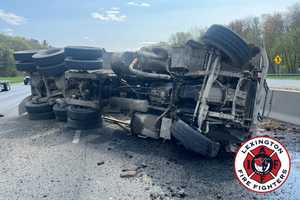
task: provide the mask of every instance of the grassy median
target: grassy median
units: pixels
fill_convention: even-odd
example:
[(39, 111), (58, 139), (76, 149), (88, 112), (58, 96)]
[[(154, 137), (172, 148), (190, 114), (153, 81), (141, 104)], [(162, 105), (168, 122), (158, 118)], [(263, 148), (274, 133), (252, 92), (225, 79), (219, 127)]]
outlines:
[(4, 80), (8, 81), (12, 84), (15, 83), (19, 83), (23, 82), (23, 78), (25, 77), (21, 76), (17, 76), (15, 77), (0, 77), (0, 80), (4, 81)]

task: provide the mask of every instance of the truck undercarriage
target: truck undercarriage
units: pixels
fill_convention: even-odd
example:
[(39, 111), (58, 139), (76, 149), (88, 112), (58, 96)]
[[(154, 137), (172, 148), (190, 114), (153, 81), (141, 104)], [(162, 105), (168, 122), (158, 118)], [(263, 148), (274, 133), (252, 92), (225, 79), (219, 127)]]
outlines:
[[(58, 120), (67, 121), (67, 127), (77, 129), (85, 129), (102, 127), (102, 120), (128, 126), (132, 134), (153, 138), (160, 138), (168, 140), (174, 138), (188, 149), (209, 157), (215, 157), (222, 147), (229, 151), (235, 151), (238, 145), (250, 137), (257, 121), (263, 117), (263, 113), (267, 88), (265, 79), (268, 68), (268, 60), (265, 50), (248, 44), (236, 34), (223, 26), (214, 25), (208, 29), (201, 43), (190, 40), (184, 47), (170, 47), (166, 48), (154, 46), (141, 48), (138, 52), (109, 53), (100, 48), (66, 47), (63, 53), (49, 51), (43, 56), (32, 55), (33, 61), (37, 67), (36, 71), (30, 72), (32, 77), (32, 97), (24, 103), (26, 109), (30, 116), (49, 116), (52, 111)], [(109, 66), (102, 66), (108, 59)], [(42, 115), (36, 111), (43, 110)], [(123, 120), (124, 116), (130, 121)]]

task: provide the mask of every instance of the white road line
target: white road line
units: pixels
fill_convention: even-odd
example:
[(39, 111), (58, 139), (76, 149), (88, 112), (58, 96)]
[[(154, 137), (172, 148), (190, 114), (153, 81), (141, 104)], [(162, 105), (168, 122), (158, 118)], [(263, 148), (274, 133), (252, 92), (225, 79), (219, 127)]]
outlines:
[(72, 143), (77, 144), (79, 143), (80, 139), (81, 131), (80, 130), (76, 130), (74, 135)]

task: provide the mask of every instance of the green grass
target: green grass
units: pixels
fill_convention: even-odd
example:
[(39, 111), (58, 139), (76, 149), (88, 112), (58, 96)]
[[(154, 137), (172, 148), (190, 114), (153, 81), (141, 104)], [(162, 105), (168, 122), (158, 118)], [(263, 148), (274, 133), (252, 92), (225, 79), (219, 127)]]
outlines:
[(14, 83), (18, 83), (23, 82), (23, 78), (25, 77), (21, 76), (17, 76), (15, 77), (0, 77), (0, 80), (6, 80), (13, 84)]
[(285, 80), (300, 80), (300, 75), (268, 75), (267, 78), (270, 79)]

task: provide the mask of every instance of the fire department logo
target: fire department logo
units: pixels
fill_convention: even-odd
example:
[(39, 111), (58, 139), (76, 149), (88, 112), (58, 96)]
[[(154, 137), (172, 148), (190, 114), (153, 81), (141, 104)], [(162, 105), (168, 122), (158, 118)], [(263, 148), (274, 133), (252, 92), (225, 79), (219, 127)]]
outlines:
[(269, 137), (256, 137), (249, 140), (242, 145), (238, 151), (236, 155), (235, 162), (235, 174), (240, 183), (245, 187), (250, 190), (255, 192), (264, 193), (270, 192), (275, 190), (281, 186), (287, 179), (290, 171), (290, 158), (288, 153), (285, 147), (279, 142)]

